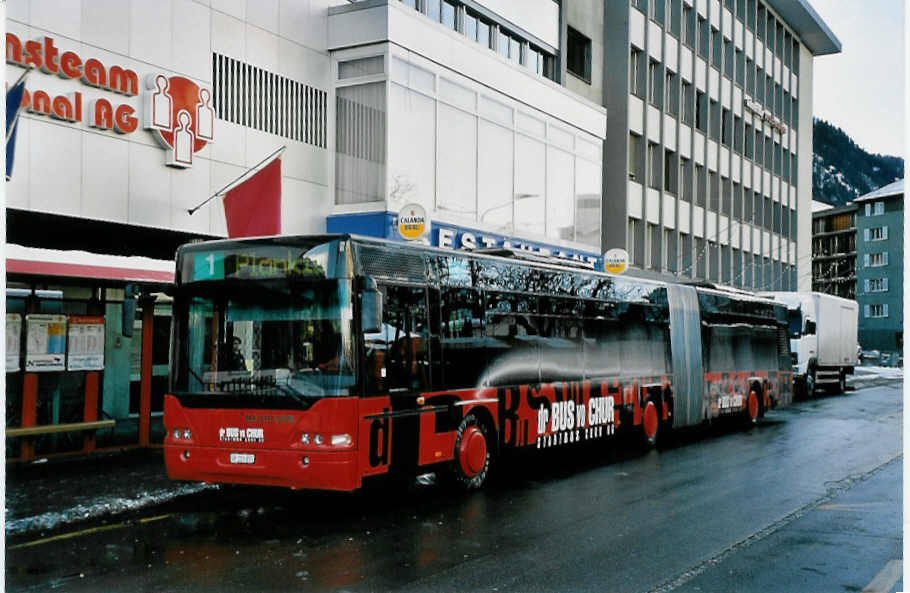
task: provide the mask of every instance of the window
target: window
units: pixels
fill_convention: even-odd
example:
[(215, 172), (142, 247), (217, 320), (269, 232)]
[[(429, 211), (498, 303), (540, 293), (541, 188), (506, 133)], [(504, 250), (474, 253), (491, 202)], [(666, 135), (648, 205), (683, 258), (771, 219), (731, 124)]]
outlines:
[(709, 105), (710, 111), (710, 136), (713, 140), (718, 141), (720, 140), (720, 120), (718, 106), (718, 102), (712, 100)]
[(872, 292), (884, 292), (888, 291), (888, 278), (871, 278), (865, 280), (865, 289), (867, 293)]
[(888, 238), (888, 226), (883, 226), (881, 227), (876, 227), (864, 229), (864, 241), (877, 241), (884, 240)]
[(683, 6), (682, 29), (682, 39), (684, 44), (693, 49), (695, 45), (695, 17), (693, 8), (684, 4)]
[(463, 18), (464, 34), (466, 37), (472, 40), (477, 40), (477, 29), (478, 21), (476, 17), (465, 11)]
[(698, 54), (703, 58), (707, 59), (709, 52), (709, 28), (707, 20), (699, 16), (697, 18), (698, 50)]
[(589, 83), (591, 82), (591, 40), (571, 27), (567, 27), (566, 58), (568, 71)]
[(675, 193), (677, 192), (677, 181), (676, 174), (677, 170), (676, 163), (676, 153), (669, 150), (664, 150), (664, 190), (668, 192)]
[(693, 190), (692, 185), (692, 165), (690, 160), (685, 158), (680, 158), (679, 174), (680, 194), (681, 199), (685, 200), (691, 203)]
[(677, 245), (673, 236), (673, 229), (667, 229), (665, 228), (663, 232), (664, 236), (663, 243), (663, 267), (666, 271), (675, 272), (677, 269)]
[(653, 105), (660, 107), (661, 89), (661, 71), (659, 65), (656, 61), (651, 61), (649, 60), (648, 73), (649, 74), (648, 81), (649, 86), (648, 93), (649, 102)]
[(643, 97), (641, 80), (642, 76), (641, 70), (642, 66), (643, 52), (633, 47), (630, 53), (630, 93), (639, 97)]
[(678, 86), (676, 82), (677, 76), (668, 70), (666, 70), (664, 85), (665, 105), (665, 110), (672, 115), (678, 115), (678, 105), (679, 101), (677, 96)]
[(700, 165), (695, 165), (695, 204), (699, 206), (704, 207), (707, 197), (707, 190), (706, 185), (707, 179), (704, 170), (704, 166)]
[(690, 235), (681, 232), (679, 236), (680, 269), (681, 275), (687, 276), (691, 276), (692, 258), (692, 248)]
[(660, 189), (662, 180), (661, 171), (662, 157), (660, 147), (658, 144), (648, 142), (648, 147), (649, 186), (656, 189)]
[(496, 39), (496, 50), (499, 54), (505, 58), (509, 58), (509, 36), (506, 32), (501, 29), (497, 29), (495, 37)]
[(882, 215), (884, 214), (885, 206), (884, 202), (875, 202), (874, 204), (873, 215), (877, 216)]
[(716, 68), (720, 69), (722, 59), (721, 54), (722, 49), (720, 32), (712, 29), (711, 32), (711, 39), (713, 54), (712, 59), (712, 63)]
[(642, 182), (644, 173), (643, 170), (642, 137), (630, 132), (629, 143), (629, 179), (635, 181)]
[(425, 14), (430, 18), (435, 21), (439, 22), (441, 15), (441, 5), (440, 0), (424, 0), (424, 4)]
[(721, 109), (721, 140), (724, 145), (730, 146), (732, 131), (732, 123), (731, 112), (727, 109)]
[(740, 86), (744, 86), (744, 79), (745, 81), (744, 73), (745, 63), (744, 52), (736, 48), (734, 57), (735, 65), (735, 80)]
[(880, 252), (878, 253), (865, 254), (865, 267), (882, 267), (888, 265), (888, 252)]
[(690, 126), (693, 124), (695, 116), (694, 97), (691, 84), (683, 81), (681, 84), (682, 104), (682, 122)]
[(733, 124), (733, 136), (734, 140), (733, 147), (736, 152), (743, 153), (743, 149), (744, 131), (742, 119), (739, 117), (734, 117)]
[(884, 318), (888, 317), (888, 304), (866, 304), (865, 307), (865, 317), (870, 318)]
[(424, 389), (430, 386), (430, 373), (428, 346), (429, 339), (427, 310), (425, 289), (391, 285), (380, 285), (380, 290), (383, 294), (383, 327), (388, 326), (391, 330), (387, 338), (379, 337), (380, 342), (389, 341), (375, 350), (381, 350), (386, 354), (382, 358), (368, 364), (368, 368), (373, 368), (379, 372), (370, 372), (371, 378), (376, 392), (387, 392), (397, 389)]
[(734, 77), (734, 51), (732, 42), (725, 40), (723, 43), (724, 47), (724, 73), (728, 78), (733, 79)]
[(481, 45), (487, 48), (491, 48), (492, 46), (491, 28), (488, 24), (478, 19), (477, 22), (477, 42)]
[(708, 189), (710, 196), (709, 207), (711, 211), (719, 211), (720, 192), (719, 191), (718, 174), (714, 172), (709, 172), (709, 178), (708, 180), (709, 184)]
[(696, 104), (695, 106), (696, 128), (703, 132), (707, 132), (707, 101), (705, 93), (696, 90)]
[(456, 9), (454, 4), (446, 0), (442, 1), (441, 20), (442, 24), (451, 29), (456, 29)]
[(661, 260), (661, 242), (662, 238), (658, 226), (653, 224), (648, 223), (646, 226), (646, 248), (649, 252), (647, 255), (648, 267), (652, 269), (659, 269)]

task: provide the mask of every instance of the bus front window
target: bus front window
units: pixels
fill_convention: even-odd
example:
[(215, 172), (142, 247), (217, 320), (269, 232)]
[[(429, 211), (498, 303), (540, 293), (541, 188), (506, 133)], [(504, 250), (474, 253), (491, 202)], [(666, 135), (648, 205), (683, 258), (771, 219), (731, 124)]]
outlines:
[(349, 282), (327, 281), (303, 287), (283, 285), (279, 287), (251, 282), (213, 287), (186, 295), (181, 313), (183, 343), (178, 343), (178, 370), (175, 382), (175, 391), (223, 394), (242, 393), (260, 396), (288, 396), (293, 398), (348, 395), (354, 383), (351, 299)]

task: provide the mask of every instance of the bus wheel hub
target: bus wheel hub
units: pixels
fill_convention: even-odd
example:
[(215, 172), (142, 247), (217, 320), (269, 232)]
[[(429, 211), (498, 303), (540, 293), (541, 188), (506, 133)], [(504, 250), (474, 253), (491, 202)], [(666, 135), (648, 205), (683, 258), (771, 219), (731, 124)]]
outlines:
[(649, 401), (646, 405), (644, 413), (644, 427), (645, 433), (648, 439), (653, 439), (656, 437), (658, 428), (658, 416), (657, 409), (653, 402)]
[(463, 471), (466, 476), (471, 478), (479, 474), (486, 464), (487, 448), (486, 440), (481, 430), (476, 426), (469, 426), (464, 432), (460, 444), (458, 452), (459, 462)]

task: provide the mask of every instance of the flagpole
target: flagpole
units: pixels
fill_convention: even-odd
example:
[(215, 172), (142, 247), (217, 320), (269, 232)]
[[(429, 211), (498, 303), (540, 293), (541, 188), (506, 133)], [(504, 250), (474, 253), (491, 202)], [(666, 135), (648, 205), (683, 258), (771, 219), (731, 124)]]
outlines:
[[(16, 125), (20, 116), (22, 112), (22, 109), (18, 109), (15, 116), (13, 121), (9, 127), (5, 136), (6, 143), (8, 142), (11, 136), (11, 132), (16, 129)], [(14, 84), (9, 88), (14, 88), (20, 84), (31, 70), (35, 66), (28, 66), (25, 70), (20, 76)]]
[(286, 149), (286, 144), (270, 154), (264, 159), (252, 167), (247, 170), (195, 207), (187, 210), (189, 215), (193, 215), (196, 211), (213, 199), (221, 195), (227, 191), (253, 171), (257, 169), (264, 164), (279, 157), (282, 152)]

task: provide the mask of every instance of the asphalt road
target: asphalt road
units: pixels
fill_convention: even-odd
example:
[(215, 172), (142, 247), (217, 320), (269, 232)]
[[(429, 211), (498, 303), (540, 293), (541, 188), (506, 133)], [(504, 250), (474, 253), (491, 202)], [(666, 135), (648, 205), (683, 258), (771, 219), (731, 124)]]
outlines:
[(435, 486), (386, 486), (351, 495), (300, 493), (268, 489), (232, 488), (203, 492), (146, 510), (124, 522), (93, 526), (48, 542), (21, 542), (6, 555), (6, 591), (492, 591), (692, 592), (701, 591), (900, 591), (901, 544), (901, 385), (896, 383), (798, 403), (785, 410), (773, 411), (756, 428), (715, 427), (682, 435), (677, 442), (652, 452), (569, 450), (528, 461), (503, 472), (487, 490), (464, 495)]

